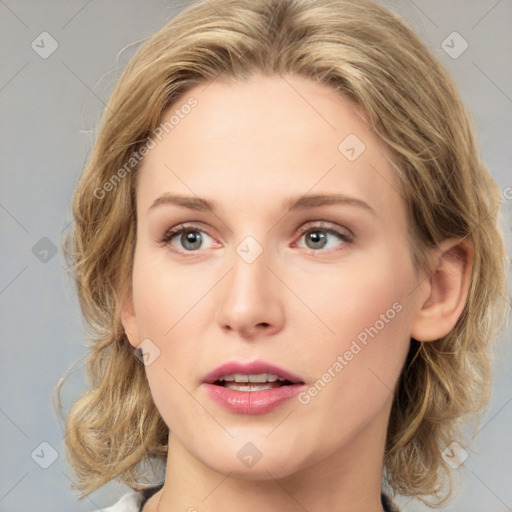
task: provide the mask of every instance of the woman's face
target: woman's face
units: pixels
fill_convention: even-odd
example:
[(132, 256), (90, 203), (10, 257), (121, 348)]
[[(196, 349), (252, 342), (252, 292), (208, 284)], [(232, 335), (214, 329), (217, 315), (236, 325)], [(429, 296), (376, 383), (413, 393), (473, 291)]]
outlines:
[[(360, 456), (363, 450), (382, 448), (394, 389), (409, 347), (411, 330), (421, 299), (408, 241), (406, 211), (398, 180), (381, 144), (349, 102), (324, 85), (297, 76), (271, 77), (256, 75), (243, 84), (218, 81), (192, 89), (164, 115), (163, 122), (176, 117), (153, 138), (156, 144), (144, 158), (137, 187), (137, 236), (133, 273), (133, 305), (126, 305), (122, 320), (132, 346), (142, 345), (147, 353), (146, 372), (155, 404), (172, 433), (173, 442), (211, 469), (245, 478), (285, 477), (326, 459)], [(170, 232), (181, 225), (185, 232)]]

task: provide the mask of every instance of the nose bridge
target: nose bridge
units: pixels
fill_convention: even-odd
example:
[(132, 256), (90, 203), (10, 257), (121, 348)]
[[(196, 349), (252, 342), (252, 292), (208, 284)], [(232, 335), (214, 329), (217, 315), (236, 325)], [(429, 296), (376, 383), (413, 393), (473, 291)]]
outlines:
[(234, 250), (232, 260), (232, 269), (227, 278), (223, 289), (218, 311), (218, 320), (221, 326), (247, 334), (262, 327), (277, 329), (282, 321), (282, 305), (278, 296), (278, 288), (275, 282), (275, 278), (267, 267), (271, 265), (269, 251), (264, 250), (263, 246), (252, 237), (248, 236)]
[(268, 255), (259, 244), (256, 246), (254, 241), (246, 239), (237, 246), (233, 258), (233, 273), (232, 277), (233, 291), (244, 295), (249, 294), (249, 298), (264, 293), (265, 287), (269, 272), (267, 268), (268, 260)]

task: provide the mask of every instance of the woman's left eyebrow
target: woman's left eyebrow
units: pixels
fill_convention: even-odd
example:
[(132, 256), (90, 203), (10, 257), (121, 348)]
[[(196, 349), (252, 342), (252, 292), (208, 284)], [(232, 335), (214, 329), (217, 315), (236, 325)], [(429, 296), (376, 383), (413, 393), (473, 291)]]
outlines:
[[(360, 199), (340, 194), (316, 194), (312, 195), (303, 195), (298, 197), (286, 199), (282, 205), (283, 209), (288, 212), (295, 210), (300, 210), (322, 206), (337, 204), (357, 206), (366, 210), (376, 216), (375, 210), (367, 203)], [(166, 193), (154, 200), (149, 209), (150, 210), (162, 204), (170, 204), (198, 211), (205, 211), (214, 212), (217, 207), (215, 201), (195, 196), (188, 196)]]
[(315, 194), (313, 195), (304, 195), (294, 198), (287, 199), (283, 203), (283, 207), (286, 211), (290, 211), (311, 208), (328, 205), (336, 204), (357, 206), (366, 210), (376, 216), (376, 212), (369, 204), (362, 200), (357, 198), (340, 194)]

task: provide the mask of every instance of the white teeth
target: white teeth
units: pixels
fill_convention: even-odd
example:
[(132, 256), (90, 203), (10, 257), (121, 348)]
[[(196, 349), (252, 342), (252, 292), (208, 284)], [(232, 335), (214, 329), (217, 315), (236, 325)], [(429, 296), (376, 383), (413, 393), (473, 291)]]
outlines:
[(270, 379), (274, 377), (273, 375), (261, 374), (257, 375), (249, 375), (249, 382), (260, 383), (268, 382), (272, 382)]
[(282, 382), (286, 380), (284, 377), (280, 377), (274, 374), (265, 374), (256, 374), (252, 375), (240, 374), (232, 374), (219, 377), (218, 381), (234, 382), (243, 383), (250, 382), (257, 383), (274, 382), (278, 380)]
[(260, 391), (276, 387), (276, 385), (271, 383), (257, 383), (245, 384), (241, 383), (239, 384), (231, 382), (227, 384), (226, 383), (225, 387), (232, 390), (248, 392), (253, 391)]

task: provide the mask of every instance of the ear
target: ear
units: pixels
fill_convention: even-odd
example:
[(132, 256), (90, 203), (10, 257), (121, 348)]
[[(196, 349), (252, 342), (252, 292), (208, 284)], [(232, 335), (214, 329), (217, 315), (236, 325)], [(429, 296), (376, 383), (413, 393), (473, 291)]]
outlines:
[(130, 344), (135, 348), (140, 344), (138, 330), (132, 296), (131, 292), (127, 292), (123, 301), (121, 309), (121, 321), (126, 335), (128, 339)]
[(429, 289), (428, 297), (420, 306), (412, 323), (411, 337), (421, 342), (433, 341), (446, 335), (453, 329), (463, 310), (466, 302), (471, 279), (471, 275), (473, 260), (473, 247), (470, 241), (466, 239), (460, 240), (449, 239), (442, 243), (439, 247), (441, 251), (440, 256), (436, 250), (437, 259), (434, 269), (425, 282), (425, 286)]

